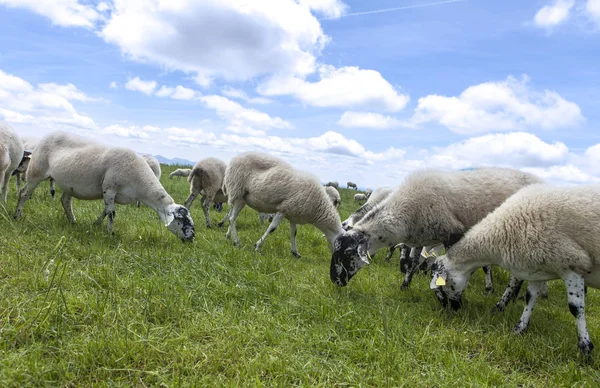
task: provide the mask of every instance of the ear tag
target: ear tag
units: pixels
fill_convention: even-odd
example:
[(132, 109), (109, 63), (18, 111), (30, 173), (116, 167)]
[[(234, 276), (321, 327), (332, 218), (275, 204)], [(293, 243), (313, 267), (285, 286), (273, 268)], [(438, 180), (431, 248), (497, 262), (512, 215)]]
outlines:
[(425, 258), (429, 258), (430, 256), (430, 254), (425, 250), (423, 250), (423, 255)]
[(372, 261), (372, 259), (367, 249), (366, 254), (369, 261)]
[(440, 275), (438, 275), (438, 278), (436, 280), (436, 286), (445, 286), (446, 284), (446, 282), (444, 278)]

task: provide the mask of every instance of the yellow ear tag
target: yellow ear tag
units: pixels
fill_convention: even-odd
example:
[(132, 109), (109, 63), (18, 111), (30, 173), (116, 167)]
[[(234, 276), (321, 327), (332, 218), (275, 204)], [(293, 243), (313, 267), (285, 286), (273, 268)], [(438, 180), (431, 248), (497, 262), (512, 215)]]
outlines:
[(367, 256), (370, 262), (371, 260), (372, 262), (372, 259), (368, 251), (366, 251)]
[(438, 278), (436, 280), (436, 286), (445, 286), (446, 284), (446, 282), (444, 278), (440, 276), (438, 276)]

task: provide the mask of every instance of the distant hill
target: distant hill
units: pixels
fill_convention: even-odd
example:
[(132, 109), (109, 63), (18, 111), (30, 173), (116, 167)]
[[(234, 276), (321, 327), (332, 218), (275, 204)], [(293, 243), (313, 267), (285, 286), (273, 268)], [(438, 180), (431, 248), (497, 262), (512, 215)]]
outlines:
[(194, 162), (180, 158), (176, 158), (170, 159), (160, 155), (151, 155), (154, 156), (161, 164), (174, 165), (192, 166), (196, 163)]

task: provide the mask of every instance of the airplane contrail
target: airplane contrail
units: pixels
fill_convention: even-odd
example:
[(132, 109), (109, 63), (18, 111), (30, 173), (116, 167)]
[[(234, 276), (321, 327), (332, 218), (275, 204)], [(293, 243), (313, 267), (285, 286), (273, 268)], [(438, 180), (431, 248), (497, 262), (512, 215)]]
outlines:
[(353, 16), (357, 16), (396, 11), (410, 9), (426, 7), (446, 4), (464, 2), (469, 0), (444, 0), (446, 1), (441, 1), (422, 4), (418, 4), (406, 6), (391, 8), (369, 11), (350, 13), (342, 15), (336, 18), (334, 17), (322, 18), (318, 20), (329, 20), (336, 19)]

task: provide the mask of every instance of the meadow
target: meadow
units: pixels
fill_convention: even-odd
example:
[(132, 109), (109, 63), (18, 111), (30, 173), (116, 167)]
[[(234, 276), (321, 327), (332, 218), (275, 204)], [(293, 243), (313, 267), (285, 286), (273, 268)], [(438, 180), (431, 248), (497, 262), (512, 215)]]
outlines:
[[(360, 271), (344, 289), (329, 282), (330, 253), (320, 231), (309, 225), (299, 226), (297, 241), (302, 258), (296, 259), (290, 253), (289, 225), (286, 220), (266, 241), (259, 254), (252, 247), (265, 230), (256, 212), (246, 206), (238, 219), (238, 231), (242, 244), (237, 248), (224, 238), (225, 229), (206, 229), (198, 198), (192, 208), (197, 237), (192, 244), (184, 244), (169, 232), (150, 208), (117, 205), (113, 236), (106, 233), (106, 225), (92, 225), (102, 209), (102, 201), (73, 201), (77, 225), (68, 224), (59, 199), (51, 200), (46, 182), (42, 183), (24, 209), (23, 219), (15, 223), (12, 218), (16, 204), (15, 182), (11, 180), (8, 206), (0, 214), (0, 387), (21, 386), (387, 386), (430, 387), (473, 386), (597, 386), (600, 382), (600, 292), (590, 289), (587, 299), (587, 320), (592, 340), (598, 346), (589, 360), (579, 355), (575, 322), (568, 310), (563, 283), (551, 282), (549, 300), (539, 299), (528, 333), (516, 335), (511, 332), (523, 309), (523, 300), (512, 304), (502, 313), (491, 312), (509, 276), (499, 268), (494, 268), (495, 292), (484, 296), (483, 273), (478, 270), (464, 296), (466, 305), (460, 312), (443, 311), (429, 288), (429, 278), (423, 274), (416, 275), (410, 290), (401, 291), (397, 252), (390, 263), (383, 262), (386, 252), (378, 252), (371, 265)], [(184, 178), (167, 179), (176, 166), (163, 166), (162, 183), (178, 204), (186, 200), (189, 188)], [(359, 206), (352, 198), (355, 191), (341, 189), (342, 203), (340, 210), (342, 220)], [(224, 214), (210, 210), (214, 226)]]

